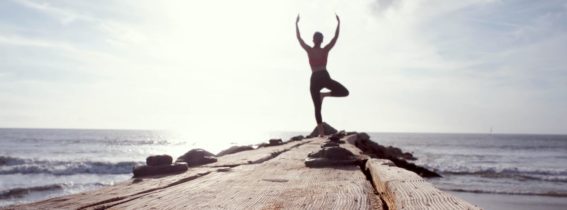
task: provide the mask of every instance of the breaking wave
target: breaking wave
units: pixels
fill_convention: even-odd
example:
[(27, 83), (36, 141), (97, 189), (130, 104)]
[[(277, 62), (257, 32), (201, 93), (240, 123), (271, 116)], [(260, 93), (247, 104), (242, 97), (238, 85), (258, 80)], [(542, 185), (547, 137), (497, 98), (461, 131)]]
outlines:
[(470, 175), (486, 177), (495, 178), (508, 178), (522, 180), (537, 180), (553, 182), (567, 182), (567, 169), (551, 169), (547, 170), (529, 169), (507, 168), (502, 169), (492, 168), (486, 168), (482, 169), (476, 169), (440, 170), (439, 173), (446, 175)]
[(542, 196), (546, 196), (563, 197), (567, 197), (567, 192), (557, 192), (553, 191), (545, 192), (527, 192), (519, 191), (515, 192), (505, 191), (494, 190), (478, 189), (466, 189), (454, 188), (440, 187), (440, 189), (448, 191), (462, 192), (477, 193), (501, 194), (508, 195), (523, 195)]
[(142, 164), (142, 162), (127, 161), (128, 162), (118, 162), (114, 163), (110, 162), (84, 161), (51, 161), (45, 160), (25, 159), (14, 157), (0, 156), (0, 174), (33, 174), (40, 173), (56, 175), (90, 174), (128, 174), (132, 172), (132, 168), (138, 165)]

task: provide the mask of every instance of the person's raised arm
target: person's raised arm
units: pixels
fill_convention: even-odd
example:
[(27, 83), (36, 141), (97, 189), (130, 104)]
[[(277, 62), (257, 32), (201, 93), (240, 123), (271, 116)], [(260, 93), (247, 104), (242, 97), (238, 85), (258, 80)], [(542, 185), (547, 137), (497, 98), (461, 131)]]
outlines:
[(326, 50), (329, 50), (333, 48), (338, 38), (340, 29), (340, 19), (338, 15), (336, 15), (337, 23), (336, 31), (335, 32), (335, 36), (333, 38), (325, 47)]
[(296, 21), (296, 35), (298, 40), (300, 44), (303, 49), (308, 50), (309, 46), (305, 43), (301, 37), (298, 25), (298, 23), (300, 19), (299, 14), (298, 15)]

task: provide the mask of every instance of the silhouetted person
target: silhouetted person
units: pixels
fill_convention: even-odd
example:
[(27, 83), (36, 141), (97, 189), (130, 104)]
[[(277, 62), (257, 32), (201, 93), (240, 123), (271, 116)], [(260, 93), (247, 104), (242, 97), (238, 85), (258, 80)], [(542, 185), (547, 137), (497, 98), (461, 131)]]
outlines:
[[(315, 109), (315, 116), (319, 133), (319, 136), (324, 136), (324, 128), (323, 128), (321, 112), (323, 98), (327, 96), (340, 97), (348, 96), (349, 92), (342, 84), (332, 79), (326, 69), (328, 54), (335, 44), (339, 34), (340, 20), (337, 14), (336, 17), (338, 24), (333, 38), (326, 46), (322, 48), (321, 45), (323, 41), (323, 35), (319, 32), (314, 32), (313, 39), (314, 46), (312, 47), (308, 46), (302, 39), (300, 33), (298, 25), (300, 18), (298, 14), (296, 21), (296, 35), (302, 48), (307, 52), (312, 72), (310, 83), (310, 90)], [(331, 92), (319, 92), (324, 88), (328, 88)]]

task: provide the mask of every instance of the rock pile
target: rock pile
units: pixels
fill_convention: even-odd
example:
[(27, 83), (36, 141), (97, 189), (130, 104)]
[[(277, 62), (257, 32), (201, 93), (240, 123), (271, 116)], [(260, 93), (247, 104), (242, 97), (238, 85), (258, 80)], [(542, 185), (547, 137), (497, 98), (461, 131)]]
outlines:
[(210, 163), (217, 162), (215, 155), (205, 150), (201, 149), (192, 149), (176, 159), (176, 163), (184, 162), (185, 163), (190, 167), (192, 167), (206, 164)]
[(167, 174), (178, 173), (186, 171), (188, 168), (187, 164), (181, 163), (183, 164), (172, 164), (172, 157), (168, 155), (153, 155), (155, 156), (150, 156), (146, 158), (146, 165), (134, 167), (133, 172), (133, 177), (141, 177), (159, 175), (163, 175)]
[(375, 142), (371, 140), (368, 134), (364, 133), (358, 133), (354, 142), (354, 145), (364, 152), (366, 154), (374, 158), (387, 159), (393, 162), (397, 166), (414, 172), (418, 174), (423, 177), (442, 177), (437, 173), (429, 170), (423, 167), (418, 166), (406, 160), (417, 160), (411, 153), (404, 152), (400, 149), (395, 147), (390, 146), (386, 147)]
[(330, 143), (323, 145), (321, 150), (308, 154), (308, 158), (304, 162), (307, 167), (332, 167), (348, 165), (355, 165), (357, 160), (353, 153), (348, 150), (341, 147), (337, 144), (332, 142), (328, 142)]

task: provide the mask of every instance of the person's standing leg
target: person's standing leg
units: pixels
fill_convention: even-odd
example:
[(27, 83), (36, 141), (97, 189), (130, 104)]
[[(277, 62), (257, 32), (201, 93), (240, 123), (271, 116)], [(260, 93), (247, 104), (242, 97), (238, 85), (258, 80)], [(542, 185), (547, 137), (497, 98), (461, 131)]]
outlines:
[(322, 99), (320, 93), (321, 89), (323, 88), (321, 83), (320, 78), (317, 77), (317, 75), (312, 75), (310, 83), (310, 91), (314, 106), (315, 116), (317, 124), (317, 128), (320, 136), (324, 135), (324, 130), (322, 124), (322, 116), (321, 112), (322, 106)]
[(318, 124), (321, 124), (322, 122), (322, 118), (321, 111), (322, 103), (320, 95), (320, 91), (321, 89), (317, 87), (313, 87), (313, 84), (310, 89), (311, 95), (313, 102), (315, 110), (315, 117)]

